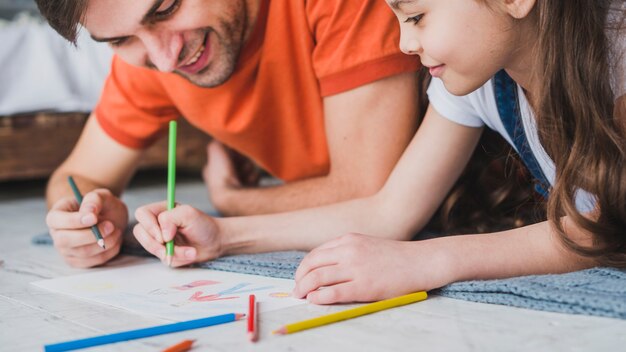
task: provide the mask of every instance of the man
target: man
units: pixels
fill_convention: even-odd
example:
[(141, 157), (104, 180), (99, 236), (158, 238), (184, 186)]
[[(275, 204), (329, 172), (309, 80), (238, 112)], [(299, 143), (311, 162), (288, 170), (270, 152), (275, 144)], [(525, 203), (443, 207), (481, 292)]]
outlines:
[[(81, 24), (96, 41), (110, 43), (116, 54), (102, 96), (72, 153), (51, 177), (47, 193), (50, 209), (47, 222), (56, 247), (70, 265), (82, 267), (99, 265), (114, 257), (120, 250), (122, 233), (128, 222), (126, 205), (118, 198), (133, 174), (145, 148), (166, 131), (168, 121), (181, 116), (222, 143), (245, 155), (287, 184), (274, 187), (244, 188), (234, 177), (233, 166), (222, 144), (212, 143), (208, 149), (208, 164), (204, 173), (213, 202), (222, 213), (232, 215), (269, 213), (320, 205), (372, 194), (380, 188), (416, 129), (417, 61), (401, 53), (397, 47), (399, 36), (396, 21), (381, 0), (212, 0), (111, 0), (107, 1), (37, 0), (41, 12), (58, 32), (72, 42)], [(65, 178), (72, 174), (85, 196), (80, 209), (72, 197)], [(106, 251), (96, 245), (88, 228), (97, 223), (105, 239)]]

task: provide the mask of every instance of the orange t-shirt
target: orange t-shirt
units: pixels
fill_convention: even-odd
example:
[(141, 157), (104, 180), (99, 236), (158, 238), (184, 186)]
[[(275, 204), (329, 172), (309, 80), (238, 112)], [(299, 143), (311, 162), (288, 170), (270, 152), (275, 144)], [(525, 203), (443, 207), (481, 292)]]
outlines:
[(358, 87), (385, 77), (418, 70), (419, 59), (402, 54), (398, 49), (399, 27), (393, 14), (381, 0), (263, 0), (254, 31), (243, 49), (234, 74), (222, 85), (212, 88), (199, 87), (176, 75), (132, 66), (115, 57), (100, 100), (95, 110), (98, 121), (106, 133), (121, 144), (133, 148), (145, 148), (166, 132), (168, 121), (184, 116), (191, 124), (250, 158), (276, 177), (289, 181), (323, 175), (329, 171), (329, 158), (325, 135), (322, 98)]

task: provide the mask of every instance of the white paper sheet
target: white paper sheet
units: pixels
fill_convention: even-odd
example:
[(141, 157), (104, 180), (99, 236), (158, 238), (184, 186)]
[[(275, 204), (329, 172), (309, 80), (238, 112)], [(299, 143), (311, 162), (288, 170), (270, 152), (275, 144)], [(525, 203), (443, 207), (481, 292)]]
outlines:
[(305, 303), (307, 301), (292, 298), (291, 293), (294, 286), (294, 280), (281, 279), (196, 268), (170, 269), (159, 263), (151, 263), (84, 274), (32, 282), (33, 285), (55, 292), (69, 295), (78, 298), (112, 306), (145, 315), (153, 316), (172, 321), (181, 321), (228, 313), (247, 313), (249, 294), (255, 294), (258, 302), (258, 309), (262, 312)]

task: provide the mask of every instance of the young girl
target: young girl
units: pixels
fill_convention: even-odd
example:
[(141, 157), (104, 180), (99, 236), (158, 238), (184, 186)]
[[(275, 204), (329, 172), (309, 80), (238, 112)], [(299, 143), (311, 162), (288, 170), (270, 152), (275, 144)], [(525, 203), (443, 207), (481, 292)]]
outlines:
[[(373, 301), (420, 290), (429, 290), (460, 280), (501, 278), (521, 275), (566, 272), (599, 265), (626, 267), (626, 79), (624, 1), (472, 0), (387, 0), (400, 22), (402, 51), (419, 56), (433, 78), (428, 90), (430, 105), (421, 127), (381, 191), (372, 197), (293, 213), (241, 218), (213, 219), (186, 205), (167, 212), (162, 202), (137, 209), (135, 235), (146, 249), (164, 260), (164, 242), (176, 237), (175, 266), (208, 260), (226, 254), (294, 249), (311, 250), (297, 270), (295, 295), (320, 304), (351, 301)], [(404, 242), (425, 225), (465, 166), (485, 125), (501, 133), (513, 145), (537, 180), (537, 191), (548, 197), (548, 221), (497, 233), (446, 237), (410, 242)]]

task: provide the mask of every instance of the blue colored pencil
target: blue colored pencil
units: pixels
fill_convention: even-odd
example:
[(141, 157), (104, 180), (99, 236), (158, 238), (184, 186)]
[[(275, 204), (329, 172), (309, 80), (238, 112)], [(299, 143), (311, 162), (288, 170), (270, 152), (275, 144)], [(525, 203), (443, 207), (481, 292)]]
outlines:
[(246, 315), (231, 313), (222, 315), (181, 322), (128, 331), (99, 336), (77, 340), (47, 345), (44, 346), (46, 352), (67, 351), (118, 342), (164, 334), (205, 327), (231, 322), (238, 320)]

